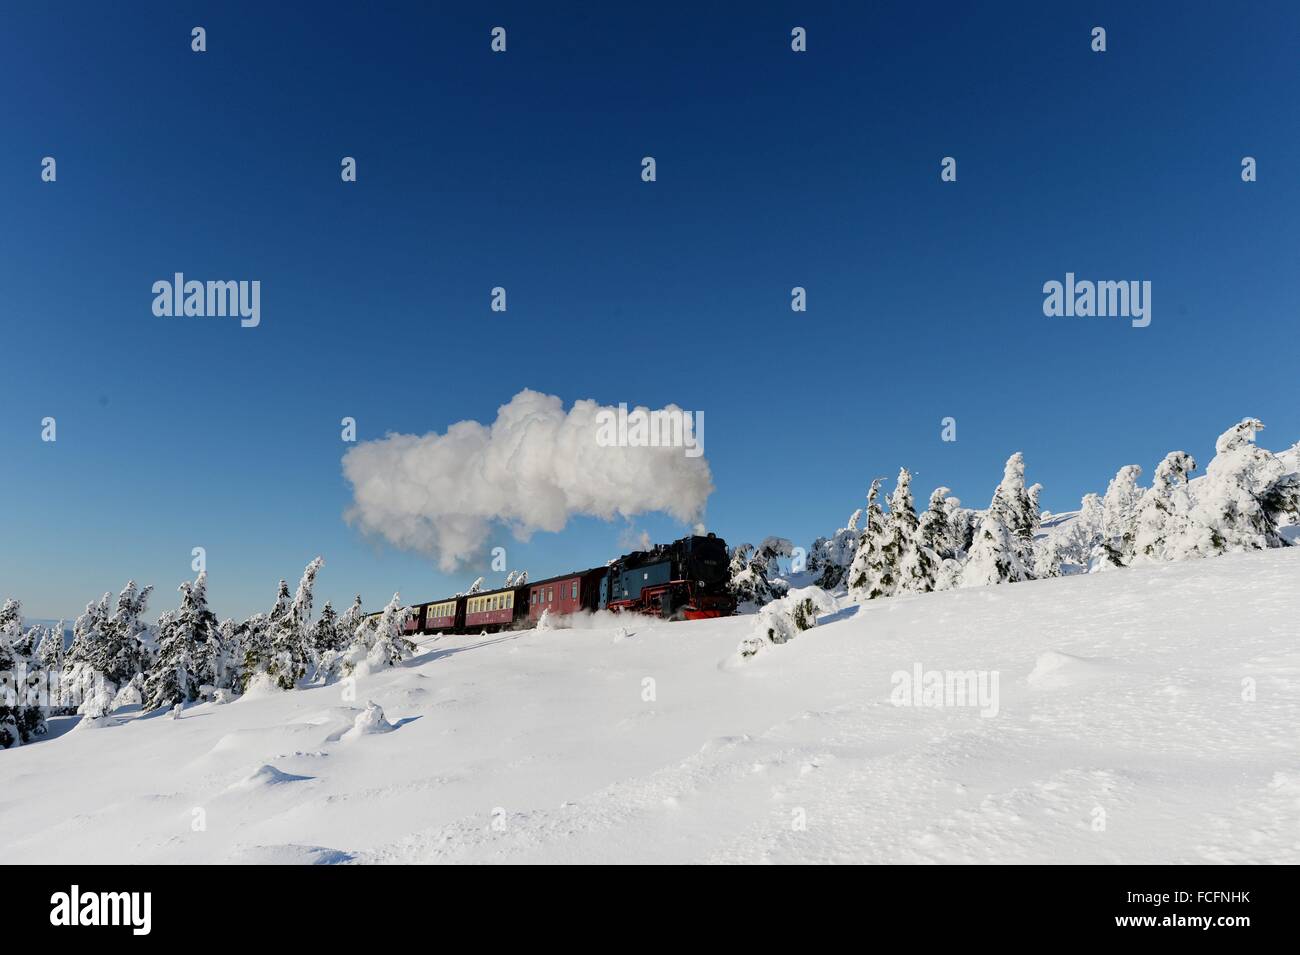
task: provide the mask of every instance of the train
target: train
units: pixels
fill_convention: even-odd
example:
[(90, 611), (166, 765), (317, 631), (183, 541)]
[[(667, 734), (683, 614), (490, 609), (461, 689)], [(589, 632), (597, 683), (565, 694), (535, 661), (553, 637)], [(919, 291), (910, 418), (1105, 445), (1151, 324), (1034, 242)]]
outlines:
[(545, 612), (558, 616), (597, 610), (650, 614), (668, 620), (695, 619), (728, 616), (735, 612), (738, 600), (729, 592), (729, 556), (726, 542), (714, 534), (688, 536), (647, 550), (630, 552), (601, 567), (580, 570), (518, 585), (453, 596), (414, 605), (406, 626), (407, 634), (435, 635), (523, 629), (535, 626)]

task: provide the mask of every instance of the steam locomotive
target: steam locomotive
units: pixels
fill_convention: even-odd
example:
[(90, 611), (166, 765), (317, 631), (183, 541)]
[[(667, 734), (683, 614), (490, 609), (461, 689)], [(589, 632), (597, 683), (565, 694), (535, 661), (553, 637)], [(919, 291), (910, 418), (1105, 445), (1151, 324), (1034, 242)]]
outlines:
[(710, 532), (705, 536), (693, 535), (643, 551), (630, 552), (602, 567), (573, 572), (522, 585), (472, 593), (416, 605), (406, 628), (409, 633), (438, 634), (524, 629), (535, 625), (546, 610), (553, 616), (598, 610), (651, 614), (670, 620), (726, 616), (734, 613), (738, 602), (728, 590), (729, 557), (725, 541)]

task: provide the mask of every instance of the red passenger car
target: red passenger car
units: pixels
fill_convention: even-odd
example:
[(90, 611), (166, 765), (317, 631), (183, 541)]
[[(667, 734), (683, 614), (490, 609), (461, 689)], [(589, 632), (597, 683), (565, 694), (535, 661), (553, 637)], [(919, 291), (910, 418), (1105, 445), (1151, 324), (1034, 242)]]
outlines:
[(528, 621), (534, 624), (549, 609), (551, 616), (574, 614), (584, 609), (595, 610), (599, 599), (599, 581), (604, 573), (604, 567), (585, 571), (572, 573), (528, 584)]

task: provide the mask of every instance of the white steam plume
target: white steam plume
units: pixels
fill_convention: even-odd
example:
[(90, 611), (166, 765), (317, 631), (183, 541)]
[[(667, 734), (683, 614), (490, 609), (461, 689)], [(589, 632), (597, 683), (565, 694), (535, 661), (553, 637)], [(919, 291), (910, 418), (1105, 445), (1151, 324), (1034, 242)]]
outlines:
[(353, 488), (353, 502), (344, 517), (363, 532), (379, 535), (396, 547), (434, 556), (443, 572), (453, 571), (483, 552), (495, 523), (509, 528), (518, 540), (526, 540), (536, 530), (560, 532), (572, 516), (587, 515), (607, 519), (662, 511), (685, 523), (697, 521), (713, 488), (709, 466), (703, 456), (687, 456), (681, 447), (617, 447), (598, 444), (598, 413), (615, 411), (590, 400), (578, 400), (566, 414), (561, 398), (525, 389), (500, 408), (491, 426), (467, 419), (449, 426), (445, 434), (395, 435), (356, 445), (343, 456), (343, 473)]

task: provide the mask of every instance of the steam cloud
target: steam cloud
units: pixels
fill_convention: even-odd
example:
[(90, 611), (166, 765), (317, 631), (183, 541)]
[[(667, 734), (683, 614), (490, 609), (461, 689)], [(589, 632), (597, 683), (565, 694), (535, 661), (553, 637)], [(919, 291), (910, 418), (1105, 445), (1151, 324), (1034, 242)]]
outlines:
[(687, 457), (681, 447), (611, 447), (598, 444), (598, 412), (615, 410), (581, 399), (566, 413), (561, 398), (525, 389), (500, 408), (490, 426), (469, 419), (450, 425), (445, 434), (395, 435), (356, 445), (343, 456), (343, 473), (353, 488), (353, 500), (344, 517), (364, 533), (377, 534), (396, 547), (433, 556), (444, 572), (451, 572), (483, 553), (495, 525), (506, 527), (521, 541), (538, 531), (560, 532), (572, 516), (630, 517), (649, 512), (664, 512), (685, 523), (699, 520), (713, 485), (705, 457)]

